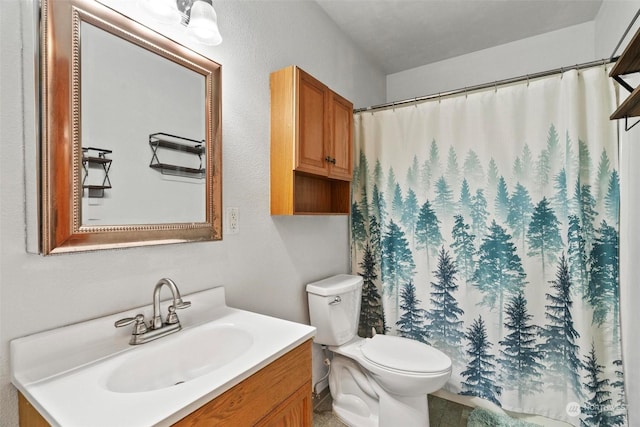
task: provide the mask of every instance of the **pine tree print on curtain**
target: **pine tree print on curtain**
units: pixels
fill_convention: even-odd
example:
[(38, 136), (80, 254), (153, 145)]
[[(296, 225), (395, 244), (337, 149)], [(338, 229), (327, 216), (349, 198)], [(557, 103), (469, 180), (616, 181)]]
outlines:
[(375, 254), (370, 245), (367, 241), (362, 260), (360, 264), (361, 269), (359, 274), (363, 277), (363, 283), (358, 335), (362, 337), (372, 337), (376, 333), (384, 333), (388, 330), (385, 325), (384, 320), (381, 297), (375, 284), (378, 277), (376, 270)]
[(502, 388), (496, 384), (497, 375), (496, 370), (495, 358), (489, 351), (492, 345), (489, 341), (484, 322), (481, 316), (474, 320), (469, 328), (466, 337), (468, 341), (467, 352), (469, 360), (466, 370), (460, 374), (466, 379), (462, 383), (462, 390), (460, 394), (480, 397), (488, 400), (500, 406), (501, 404), (497, 398), (501, 393)]
[[(607, 117), (617, 104), (615, 89), (602, 66), (503, 87), (393, 109), (356, 114), (355, 123), (356, 162), (352, 192), (352, 269), (364, 278), (360, 335), (368, 338), (373, 333), (390, 333), (426, 342), (449, 355), (453, 362), (453, 374), (444, 389), (457, 394), (479, 396), (512, 411), (538, 414), (577, 425), (595, 425), (604, 421), (626, 426), (626, 411), (619, 328), (619, 212), (620, 190), (616, 127)], [(579, 416), (565, 408), (583, 408)]]
[(427, 337), (427, 332), (424, 324), (426, 311), (418, 307), (421, 302), (416, 296), (416, 287), (410, 282), (403, 287), (401, 294), (401, 307), (402, 313), (399, 319), (396, 323), (399, 336), (413, 339), (428, 344)]
[(504, 325), (508, 333), (500, 343), (501, 347), (500, 351), (501, 381), (505, 389), (517, 391), (519, 404), (523, 405), (525, 397), (542, 391), (545, 383), (541, 382), (544, 366), (540, 363), (543, 355), (537, 344), (537, 326), (531, 323), (533, 316), (528, 313), (527, 302), (522, 292), (511, 298), (505, 309), (506, 320)]
[(612, 408), (613, 408), (608, 379), (602, 379), (602, 375), (604, 366), (598, 364), (597, 358), (594, 345), (592, 343), (591, 350), (584, 360), (585, 373), (585, 387), (588, 397), (581, 409), (581, 425), (585, 427), (614, 426), (619, 426), (624, 424), (624, 419), (623, 415), (613, 413)]
[(437, 281), (431, 283), (431, 308), (425, 318), (429, 320), (428, 333), (430, 343), (437, 348), (445, 350), (447, 354), (452, 355), (454, 361), (458, 362), (462, 360), (462, 341), (465, 336), (462, 330), (463, 321), (458, 319), (465, 313), (459, 306), (454, 294), (458, 288), (456, 281), (457, 270), (449, 253), (448, 253), (443, 246), (439, 254), (437, 270), (433, 272)]

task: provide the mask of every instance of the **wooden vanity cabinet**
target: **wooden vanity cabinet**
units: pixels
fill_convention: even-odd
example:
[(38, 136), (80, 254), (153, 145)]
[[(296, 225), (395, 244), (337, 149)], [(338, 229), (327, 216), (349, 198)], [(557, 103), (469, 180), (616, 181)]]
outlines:
[(174, 426), (178, 427), (237, 426), (312, 427), (311, 341), (307, 341), (270, 364), (178, 422)]
[[(312, 427), (312, 412), (311, 341), (309, 340), (289, 352), (174, 424), (177, 427), (245, 426), (274, 427)], [(19, 397), (20, 427), (45, 427), (49, 425), (20, 393)]]
[(50, 425), (31, 404), (24, 396), (20, 391), (18, 394), (19, 420), (19, 427), (50, 427)]
[(271, 74), (270, 82), (271, 96), (271, 215), (313, 214), (348, 214), (350, 206), (350, 185), (353, 169), (353, 104), (298, 67), (290, 66)]

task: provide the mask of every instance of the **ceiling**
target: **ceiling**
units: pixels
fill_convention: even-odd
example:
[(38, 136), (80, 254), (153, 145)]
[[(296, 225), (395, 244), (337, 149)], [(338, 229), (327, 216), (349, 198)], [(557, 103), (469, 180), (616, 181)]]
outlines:
[(601, 6), (602, 0), (499, 0), (495, 1), (477, 0), (315, 0), (337, 24), (386, 74), (390, 74), (461, 55), (593, 20)]

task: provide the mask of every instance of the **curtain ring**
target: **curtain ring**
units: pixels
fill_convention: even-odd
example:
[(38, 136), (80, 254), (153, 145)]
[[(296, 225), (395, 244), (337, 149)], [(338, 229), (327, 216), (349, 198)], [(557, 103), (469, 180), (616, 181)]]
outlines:
[(564, 67), (561, 67), (560, 71), (561, 73), (561, 80), (563, 79), (564, 71)]
[(497, 81), (494, 81), (494, 88), (496, 94), (497, 92)]
[(465, 99), (467, 99), (468, 96), (467, 91), (467, 87), (464, 88), (465, 95)]
[(440, 92), (438, 94), (438, 103), (441, 104), (441, 102), (442, 96)]
[(417, 108), (418, 97), (415, 97), (414, 100), (414, 107)]

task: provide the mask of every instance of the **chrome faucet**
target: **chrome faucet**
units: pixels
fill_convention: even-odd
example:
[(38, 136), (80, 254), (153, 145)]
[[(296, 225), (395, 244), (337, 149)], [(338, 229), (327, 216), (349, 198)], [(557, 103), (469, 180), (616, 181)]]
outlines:
[[(187, 308), (192, 304), (188, 301), (183, 301), (179, 291), (174, 281), (168, 278), (164, 278), (159, 280), (155, 286), (153, 293), (153, 317), (148, 326), (147, 325), (142, 314), (139, 314), (134, 317), (121, 319), (115, 322), (115, 327), (122, 327), (134, 323), (133, 331), (130, 341), (131, 345), (142, 344), (180, 330), (181, 325), (175, 310)], [(160, 312), (160, 291), (165, 284), (171, 290), (173, 299), (173, 305), (169, 306), (166, 321), (163, 322)]]
[(169, 315), (167, 316), (166, 325), (179, 324), (179, 320), (175, 312), (176, 309), (181, 309), (188, 308), (191, 304), (190, 302), (182, 300), (180, 293), (174, 281), (168, 278), (164, 278), (159, 280), (155, 286), (153, 294), (153, 317), (151, 325), (152, 329), (158, 329), (163, 327), (163, 322), (160, 313), (160, 292), (163, 285), (168, 286), (172, 293), (173, 299), (173, 305), (169, 307)]

